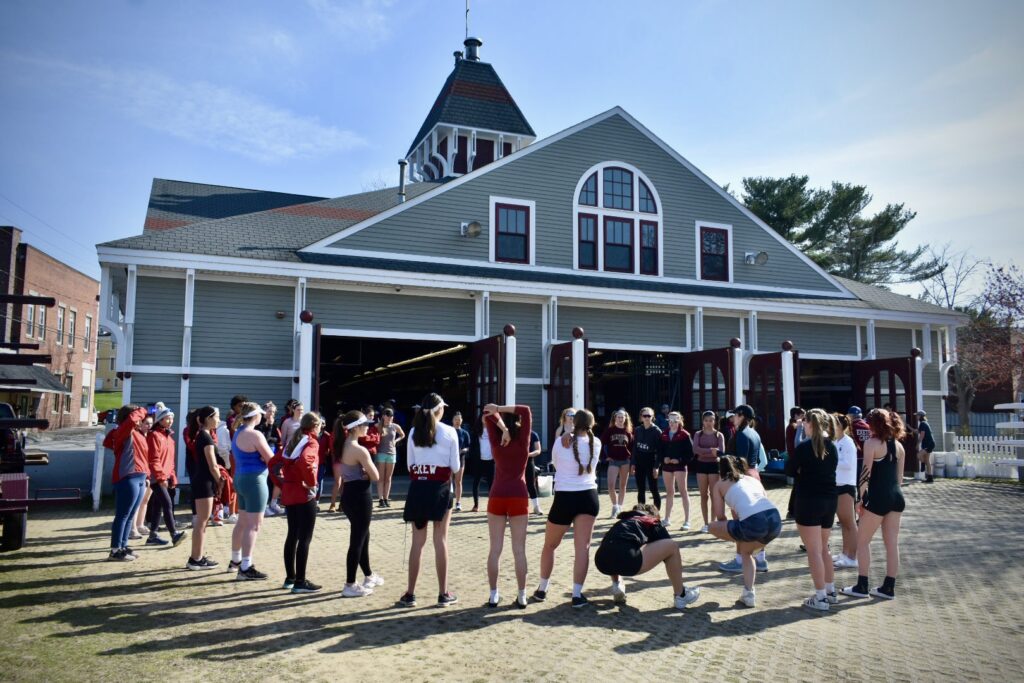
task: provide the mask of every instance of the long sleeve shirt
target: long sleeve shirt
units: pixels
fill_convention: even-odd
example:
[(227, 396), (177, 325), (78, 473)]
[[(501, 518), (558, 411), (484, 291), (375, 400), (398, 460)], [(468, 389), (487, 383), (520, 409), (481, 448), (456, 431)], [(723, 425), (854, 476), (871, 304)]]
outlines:
[(528, 496), (525, 478), (525, 469), (527, 464), (532, 426), (532, 415), (529, 406), (515, 406), (515, 414), (519, 417), (520, 425), (516, 437), (505, 445), (501, 445), (501, 432), (496, 425), (497, 416), (489, 416), (485, 421), (485, 427), (490, 438), (495, 465), (495, 474), (490, 493), (491, 497), (519, 497), (524, 498)]
[(137, 428), (147, 414), (146, 408), (140, 407), (133, 412), (105, 437), (103, 445), (114, 452), (114, 465), (112, 473), (112, 482), (116, 484), (123, 478), (138, 474), (149, 475), (149, 465), (148, 458), (149, 448), (147, 440)]
[(605, 447), (604, 456), (608, 460), (619, 463), (631, 461), (634, 442), (634, 435), (624, 428), (620, 428), (615, 426), (611, 426), (606, 429), (600, 438)]

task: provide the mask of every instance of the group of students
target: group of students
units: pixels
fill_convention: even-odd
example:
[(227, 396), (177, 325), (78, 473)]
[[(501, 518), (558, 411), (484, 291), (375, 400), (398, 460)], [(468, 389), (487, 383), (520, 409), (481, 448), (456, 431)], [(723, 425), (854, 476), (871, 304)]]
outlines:
[[(528, 485), (538, 449), (529, 406), (484, 406), (477, 438), (466, 439), (458, 419), (453, 426), (442, 422), (447, 404), (434, 392), (420, 402), (407, 437), (386, 413), (380, 427), (370, 409), (340, 415), (330, 433), (319, 414), (290, 403), (286, 421), (278, 428), (270, 411), (248, 400), (234, 401), (228, 421), (232, 472), (218, 453), (219, 409), (207, 405), (189, 414), (185, 431), (186, 465), (192, 483), (193, 535), (187, 570), (211, 570), (219, 564), (205, 554), (205, 533), (217, 500), (238, 509), (228, 569), (240, 580), (267, 579), (251, 560), (261, 523), (270, 503), (281, 503), (289, 525), (284, 547), (285, 589), (301, 594), (322, 590), (305, 575), (325, 469), (333, 466), (341, 507), (351, 523), (343, 597), (365, 597), (384, 582), (370, 566), (371, 483), (379, 482), (378, 507), (388, 507), (389, 490), (384, 488), (380, 458), (380, 444), (406, 438), (410, 484), (402, 519), (413, 525), (406, 590), (398, 604), (414, 607), (422, 554), (431, 526), (440, 607), (459, 601), (448, 585), (448, 529), (468, 451), (486, 448), (492, 465), (487, 506), (489, 549), (487, 559), (488, 607), (499, 606), (498, 576), (506, 529), (510, 531), (517, 587), (514, 607), (527, 607), (526, 523), (538, 496)], [(554, 497), (547, 518), (535, 602), (546, 601), (558, 547), (571, 527), (574, 547), (572, 607), (588, 605), (583, 589), (590, 566), (590, 547), (600, 507), (596, 472), (601, 459), (607, 459), (614, 525), (604, 536), (593, 560), (597, 570), (611, 578), (613, 599), (626, 601), (624, 577), (637, 576), (663, 564), (672, 585), (674, 605), (681, 610), (699, 598), (699, 588), (684, 586), (681, 553), (668, 532), (674, 485), (681, 482), (685, 517), (689, 520), (685, 480), (688, 468), (697, 469), (706, 532), (735, 544), (737, 571), (743, 574), (742, 605), (755, 606), (754, 582), (766, 546), (781, 534), (782, 518), (761, 484), (756, 465), (763, 451), (750, 406), (740, 405), (729, 414), (729, 437), (717, 430), (717, 415), (705, 412), (700, 431), (690, 436), (679, 413), (669, 413), (665, 432), (654, 424), (654, 410), (640, 410), (641, 425), (635, 432), (625, 411), (618, 411), (599, 439), (594, 432), (595, 418), (588, 409), (564, 409), (551, 451)], [(897, 537), (904, 504), (900, 488), (903, 426), (898, 414), (876, 409), (867, 415), (864, 466), (852, 492), (847, 482), (850, 470), (857, 471), (857, 449), (848, 433), (857, 428), (845, 417), (814, 409), (801, 416), (785, 473), (794, 478), (793, 513), (806, 550), (815, 593), (803, 605), (822, 612), (837, 601), (829, 537), (837, 510), (843, 520), (849, 503), (859, 499), (860, 526), (854, 526), (855, 545), (845, 543), (842, 555), (860, 567), (858, 582), (840, 592), (855, 597), (893, 598), (898, 561)], [(129, 562), (138, 556), (127, 547), (148, 484), (177, 546), (185, 533), (175, 530), (169, 492), (173, 487), (173, 413), (162, 407), (150, 418), (145, 408), (129, 405), (118, 411), (118, 425), (105, 442), (115, 453), (114, 478), (116, 501), (110, 558)], [(870, 539), (881, 527), (887, 551), (887, 569), (884, 584), (869, 591)], [(624, 510), (625, 480), (632, 472), (651, 489), (655, 504), (647, 505), (641, 488), (635, 508)], [(668, 494), (663, 519), (656, 476), (663, 470)], [(158, 521), (150, 511), (150, 538), (157, 537)]]

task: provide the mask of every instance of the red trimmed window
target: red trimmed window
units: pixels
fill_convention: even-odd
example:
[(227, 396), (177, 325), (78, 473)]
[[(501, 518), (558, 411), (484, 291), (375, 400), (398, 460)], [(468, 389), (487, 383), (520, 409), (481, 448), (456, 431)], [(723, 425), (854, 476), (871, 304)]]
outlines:
[(495, 204), (495, 261), (518, 263), (529, 263), (529, 250), (530, 230), (529, 207), (504, 204)]
[(728, 261), (729, 243), (729, 235), (727, 230), (719, 228), (700, 227), (700, 267), (701, 279), (706, 280), (729, 281), (729, 265)]
[(579, 203), (583, 205), (593, 206), (597, 207), (597, 174), (595, 171), (585, 182), (580, 192)]
[(634, 272), (633, 255), (633, 221), (629, 219), (614, 218), (606, 216), (604, 220), (604, 270), (620, 272)]
[(629, 171), (621, 168), (611, 167), (603, 170), (603, 204), (605, 208), (633, 211), (633, 174)]
[[(578, 214), (578, 268), (597, 270), (597, 235), (598, 217), (591, 214)], [(596, 178), (595, 180), (595, 192), (596, 190)]]
[(640, 273), (647, 275), (658, 275), (658, 224), (654, 222), (640, 221)]

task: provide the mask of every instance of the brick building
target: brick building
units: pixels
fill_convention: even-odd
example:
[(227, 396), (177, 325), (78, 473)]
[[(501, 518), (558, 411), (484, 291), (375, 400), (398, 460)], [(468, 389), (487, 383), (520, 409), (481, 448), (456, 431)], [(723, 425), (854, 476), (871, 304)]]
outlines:
[[(2, 280), (8, 293), (54, 297), (57, 303), (52, 309), (32, 305), (0, 307), (0, 323), (6, 340), (39, 344), (40, 349), (29, 353), (50, 354), (53, 359), (48, 369), (53, 377), (41, 375), (39, 383), (31, 388), (0, 388), (0, 392), (9, 392), (7, 399), (20, 415), (33, 415), (50, 420), (52, 429), (89, 424), (93, 418), (93, 394), (96, 363), (99, 282), (41, 251), (21, 241), (21, 230), (10, 226), (0, 226), (0, 267), (5, 271)], [(53, 381), (54, 377), (64, 390), (58, 393)]]

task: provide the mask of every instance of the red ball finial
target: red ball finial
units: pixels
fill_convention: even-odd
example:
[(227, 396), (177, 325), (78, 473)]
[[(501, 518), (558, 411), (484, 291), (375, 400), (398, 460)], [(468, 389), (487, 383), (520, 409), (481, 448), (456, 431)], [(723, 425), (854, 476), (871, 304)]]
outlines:
[(584, 329), (578, 326), (573, 328), (572, 333), (573, 339), (582, 339), (585, 333)]
[(314, 316), (312, 312), (308, 310), (304, 310), (300, 312), (300, 321), (303, 323), (312, 323)]
[(794, 344), (789, 340), (785, 340), (781, 346), (784, 351), (792, 351), (794, 348)]
[(503, 332), (505, 336), (516, 336), (516, 330), (515, 326), (511, 323), (507, 323), (503, 328)]

